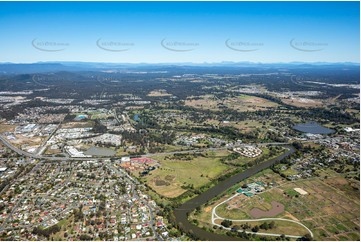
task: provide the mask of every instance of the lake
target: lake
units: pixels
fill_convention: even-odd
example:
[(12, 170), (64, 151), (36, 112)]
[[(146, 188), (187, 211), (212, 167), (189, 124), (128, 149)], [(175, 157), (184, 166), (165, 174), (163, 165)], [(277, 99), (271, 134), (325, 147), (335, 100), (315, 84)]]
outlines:
[(336, 132), (332, 129), (330, 129), (323, 126), (315, 122), (307, 122), (309, 123), (298, 124), (294, 126), (293, 125), (293, 129), (297, 130), (301, 132), (316, 134), (330, 134)]
[(133, 118), (134, 121), (139, 121), (139, 115), (137, 114), (135, 114)]

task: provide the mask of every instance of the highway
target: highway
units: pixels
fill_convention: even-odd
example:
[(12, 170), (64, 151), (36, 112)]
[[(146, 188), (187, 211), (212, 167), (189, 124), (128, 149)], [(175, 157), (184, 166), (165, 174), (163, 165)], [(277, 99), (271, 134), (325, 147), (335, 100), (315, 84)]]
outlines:
[[(20, 149), (10, 143), (4, 136), (0, 135), (0, 140), (9, 148), (15, 152), (21, 155), (32, 158), (39, 159), (43, 159), (57, 161), (69, 161), (74, 160), (72, 161), (83, 160), (108, 160), (111, 158), (115, 158), (111, 156), (109, 157), (96, 158), (92, 157), (63, 157), (45, 156), (38, 154), (33, 154)], [(230, 147), (210, 148), (199, 149), (187, 150), (170, 152), (156, 153), (148, 153), (140, 156), (143, 157), (149, 157), (163, 155), (170, 155), (180, 153), (190, 153), (197, 152), (212, 151), (223, 150), (228, 148), (232, 148), (235, 146), (228, 146)], [(277, 145), (287, 145), (290, 143), (279, 143), (273, 142), (275, 143), (263, 143), (257, 144), (258, 146)]]

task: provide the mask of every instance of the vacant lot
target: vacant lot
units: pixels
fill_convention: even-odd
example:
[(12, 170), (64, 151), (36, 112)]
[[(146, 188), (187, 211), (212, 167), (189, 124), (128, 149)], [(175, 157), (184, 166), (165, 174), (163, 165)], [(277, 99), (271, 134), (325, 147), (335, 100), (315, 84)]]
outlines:
[(275, 108), (279, 106), (278, 104), (268, 100), (261, 98), (253, 96), (243, 94), (238, 97), (227, 98), (223, 99), (218, 99), (211, 95), (199, 96), (201, 97), (187, 99), (184, 104), (193, 107), (202, 109), (206, 109), (218, 111), (225, 109), (223, 108), (228, 108), (243, 112), (244, 111), (253, 111), (270, 109)]
[[(208, 119), (206, 123), (212, 125), (216, 125), (220, 127), (234, 127), (242, 131), (247, 133), (254, 130), (259, 129), (263, 129), (263, 125), (264, 126), (261, 122), (255, 120), (239, 121), (237, 122), (233, 121), (229, 121), (223, 122), (216, 120), (212, 119)], [(268, 126), (265, 120), (265, 127), (268, 128)]]
[(164, 155), (151, 157), (154, 159), (159, 161), (161, 165), (160, 168), (153, 171), (148, 175), (144, 177), (147, 183), (159, 194), (168, 197), (177, 197), (187, 190), (186, 186), (192, 186), (196, 188), (206, 184), (211, 181), (211, 179), (216, 177), (230, 170), (230, 167), (220, 162), (221, 158), (229, 154), (228, 151), (218, 151), (215, 155), (204, 153), (206, 157), (197, 157), (190, 160), (170, 159)]
[(283, 103), (293, 106), (300, 107), (306, 107), (304, 108), (313, 107), (320, 107), (324, 105), (322, 101), (317, 99), (301, 98), (299, 98), (295, 97), (297, 98), (285, 98), (281, 99)]
[(230, 98), (225, 100), (224, 103), (226, 105), (230, 108), (240, 111), (250, 111), (265, 110), (274, 108), (279, 106), (278, 104), (273, 102), (266, 99), (261, 98), (253, 96), (243, 94), (236, 98)]
[(24, 136), (19, 134), (20, 135), (15, 135), (16, 139), (14, 140), (10, 140), (10, 144), (11, 143), (16, 146), (20, 148), (24, 145), (27, 146), (39, 146), (43, 143), (46, 138), (45, 137), (41, 137), (37, 136), (31, 137)]
[(9, 132), (14, 132), (16, 127), (16, 125), (0, 124), (0, 133)]
[(190, 106), (195, 108), (206, 109), (210, 110), (217, 111), (221, 110), (218, 105), (219, 103), (220, 105), (220, 100), (211, 95), (203, 95), (205, 96), (196, 97), (196, 99), (188, 99), (185, 101), (185, 105)]
[(164, 90), (154, 90), (150, 92), (147, 96), (154, 97), (159, 97), (170, 96), (172, 95), (168, 93)]
[(61, 124), (61, 127), (59, 127), (63, 129), (76, 128), (93, 127), (94, 123), (91, 121), (80, 121), (76, 122), (69, 122)]

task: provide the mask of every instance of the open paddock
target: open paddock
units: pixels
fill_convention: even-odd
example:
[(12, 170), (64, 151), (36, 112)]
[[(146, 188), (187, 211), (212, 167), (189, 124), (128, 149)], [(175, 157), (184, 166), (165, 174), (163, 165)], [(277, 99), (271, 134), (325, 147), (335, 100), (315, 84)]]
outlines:
[[(214, 178), (218, 177), (226, 172), (230, 171), (230, 167), (224, 164), (219, 160), (230, 153), (226, 150), (218, 151), (214, 154), (208, 153), (209, 154), (204, 153), (205, 157), (201, 156), (195, 157), (191, 160), (170, 159), (165, 155), (151, 157), (160, 162), (160, 168), (150, 172), (150, 174), (143, 177), (149, 186), (153, 188), (158, 193), (166, 197), (176, 197), (187, 191), (189, 186), (193, 186), (195, 188), (201, 187), (209, 182)], [(159, 186), (160, 183), (159, 180), (163, 180), (166, 185)]]
[(211, 95), (208, 95), (196, 97), (190, 97), (185, 101), (185, 105), (190, 106), (195, 108), (206, 109), (210, 110), (217, 111), (223, 110), (223, 108), (228, 108), (236, 110), (241, 112), (250, 111), (264, 110), (276, 108), (280, 105), (276, 103), (263, 98), (243, 94), (237, 97), (231, 97), (225, 98), (221, 100)]

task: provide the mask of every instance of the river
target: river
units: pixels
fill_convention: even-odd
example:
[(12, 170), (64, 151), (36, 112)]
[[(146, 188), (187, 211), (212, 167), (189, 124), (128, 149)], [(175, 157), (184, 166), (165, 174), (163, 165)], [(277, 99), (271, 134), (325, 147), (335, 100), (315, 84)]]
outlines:
[(285, 158), (295, 152), (294, 148), (290, 146), (284, 146), (289, 149), (289, 150), (279, 156), (264, 162), (246, 170), (231, 177), (219, 183), (215, 186), (211, 188), (203, 193), (182, 204), (179, 208), (175, 209), (174, 213), (176, 222), (184, 231), (190, 232), (196, 235), (200, 240), (223, 241), (237, 240), (237, 238), (218, 234), (209, 232), (202, 229), (194, 225), (189, 222), (187, 217), (187, 213), (189, 213), (199, 206), (209, 201), (218, 195), (222, 193), (241, 181), (269, 167), (275, 163)]

